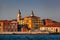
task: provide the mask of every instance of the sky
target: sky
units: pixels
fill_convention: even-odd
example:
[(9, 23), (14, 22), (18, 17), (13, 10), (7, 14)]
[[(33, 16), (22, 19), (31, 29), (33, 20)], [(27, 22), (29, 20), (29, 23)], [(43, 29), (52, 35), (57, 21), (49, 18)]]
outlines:
[(0, 0), (0, 20), (9, 20), (17, 18), (18, 10), (20, 9), (22, 17), (29, 16), (31, 13), (33, 9), (35, 16), (38, 16), (42, 19), (47, 19), (48, 18), (53, 20), (58, 21), (60, 22), (60, 0)]

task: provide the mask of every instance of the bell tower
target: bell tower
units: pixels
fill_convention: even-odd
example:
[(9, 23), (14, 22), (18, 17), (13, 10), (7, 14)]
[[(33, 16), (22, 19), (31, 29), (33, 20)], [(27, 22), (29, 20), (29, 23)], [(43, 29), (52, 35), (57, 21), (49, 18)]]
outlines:
[(20, 10), (18, 10), (17, 21), (18, 22), (19, 22), (21, 18), (21, 14)]
[(32, 16), (34, 16), (34, 13), (32, 9), (31, 17)]

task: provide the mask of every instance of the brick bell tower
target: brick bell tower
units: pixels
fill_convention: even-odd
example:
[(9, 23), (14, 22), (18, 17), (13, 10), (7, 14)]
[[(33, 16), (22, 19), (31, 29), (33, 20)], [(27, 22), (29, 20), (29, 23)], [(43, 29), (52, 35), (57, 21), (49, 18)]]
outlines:
[(19, 22), (21, 18), (21, 14), (20, 10), (18, 10), (17, 21), (18, 22)]

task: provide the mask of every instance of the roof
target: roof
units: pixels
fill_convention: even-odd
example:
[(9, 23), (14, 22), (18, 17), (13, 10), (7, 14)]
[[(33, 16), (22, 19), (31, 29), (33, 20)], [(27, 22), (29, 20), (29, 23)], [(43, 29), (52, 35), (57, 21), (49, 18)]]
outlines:
[(0, 22), (5, 22), (10, 20), (0, 20)]
[(52, 25), (44, 25), (44, 27), (60, 27), (60, 24), (54, 24)]
[(26, 18), (39, 18), (41, 17), (33, 16), (29, 16)]

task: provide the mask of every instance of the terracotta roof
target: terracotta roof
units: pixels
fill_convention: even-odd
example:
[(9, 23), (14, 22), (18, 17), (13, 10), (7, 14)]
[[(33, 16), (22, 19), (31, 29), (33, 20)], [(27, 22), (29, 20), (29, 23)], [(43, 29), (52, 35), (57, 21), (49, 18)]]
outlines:
[(29, 16), (26, 18), (31, 18), (29, 17), (34, 18), (39, 18), (41, 17), (33, 16)]
[(11, 19), (13, 20), (9, 20), (12, 21), (17, 21), (17, 19)]
[(0, 22), (3, 22), (8, 21), (10, 20), (0, 20)]
[(60, 27), (60, 25), (55, 25), (57, 24), (53, 25), (44, 25), (44, 27)]
[(51, 19), (42, 19), (44, 20), (48, 20), (53, 22), (54, 23), (58, 23), (58, 22)]

